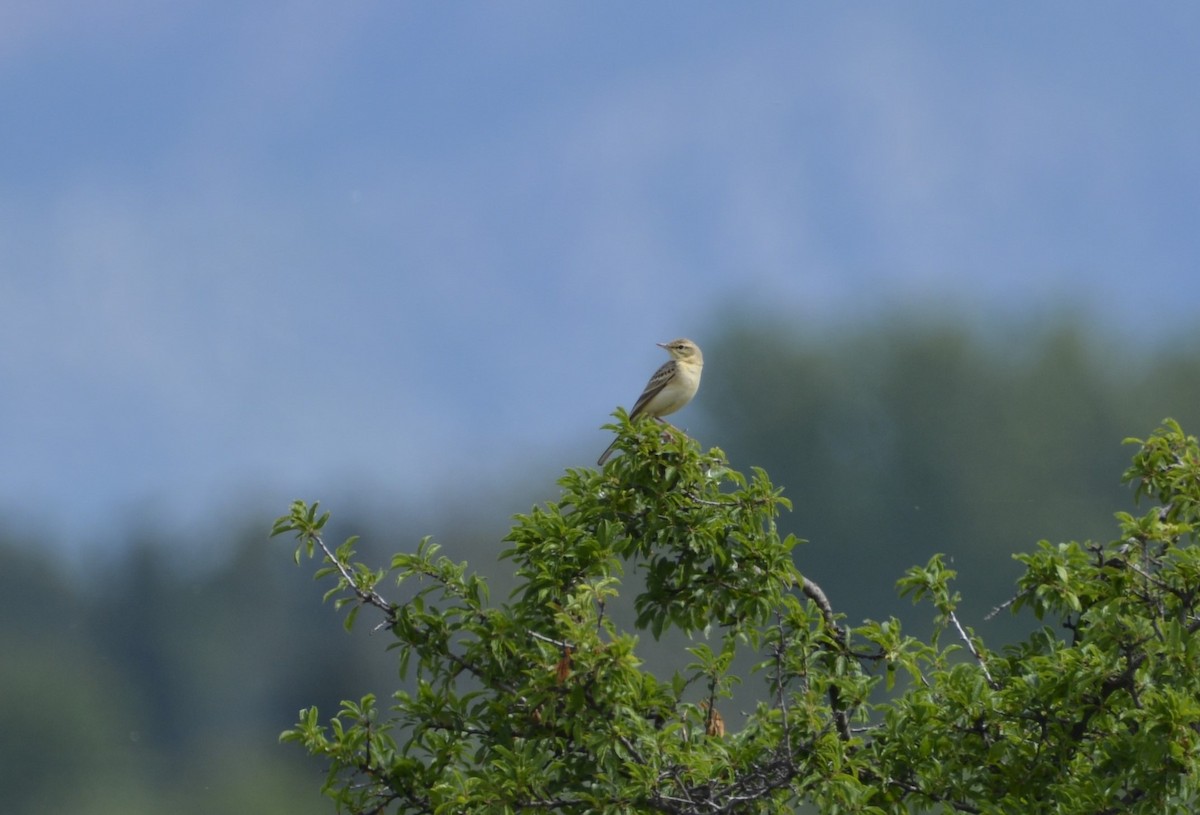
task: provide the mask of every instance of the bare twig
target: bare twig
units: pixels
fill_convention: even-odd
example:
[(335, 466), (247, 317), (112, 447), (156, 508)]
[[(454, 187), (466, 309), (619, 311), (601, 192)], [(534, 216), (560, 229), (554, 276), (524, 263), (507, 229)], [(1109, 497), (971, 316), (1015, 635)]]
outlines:
[(373, 589), (364, 589), (357, 584), (354, 574), (346, 563), (340, 560), (324, 541), (322, 535), (310, 533), (310, 537), (322, 550), (327, 560), (334, 564), (345, 583), (351, 588), (361, 604), (375, 606), (385, 613), (388, 625), (394, 624), (397, 620), (396, 614), (397, 606), (387, 601)]
[(952, 609), (949, 613), (949, 618), (952, 623), (971, 654), (979, 664), (989, 684), (994, 688), (996, 685), (988, 669), (985, 659), (975, 646), (959, 621), (954, 611)]
[(803, 576), (801, 588), (804, 595), (815, 602), (822, 612), (826, 625), (835, 635), (838, 640), (844, 644), (844, 633), (837, 624), (834, 612), (830, 602), (820, 586), (808, 578)]
[(936, 802), (941, 803), (958, 811), (966, 813), (980, 813), (980, 809), (964, 801), (945, 798), (922, 789), (918, 784), (898, 779), (883, 779), (888, 783), (898, 787), (907, 792), (917, 794)]
[(781, 713), (781, 723), (785, 744), (789, 757), (791, 756), (792, 738), (789, 717), (789, 712), (785, 690), (783, 657), (786, 650), (785, 644), (786, 638), (782, 615), (777, 612), (776, 617), (777, 627), (780, 638), (774, 650), (776, 697)]
[(1000, 604), (996, 606), (984, 617), (984, 621), (989, 621), (1001, 612), (1009, 607), (1019, 599), (1030, 593), (1026, 591), (1017, 594)]
[[(850, 651), (845, 631), (838, 624), (831, 604), (821, 587), (807, 577), (802, 577), (801, 589), (805, 596), (812, 600), (820, 609), (827, 628), (843, 652)], [(838, 732), (844, 742), (851, 739), (849, 720), (840, 697), (840, 692), (836, 684), (830, 684), (828, 694)]]
[(556, 640), (531, 629), (528, 632), (530, 636), (536, 639), (553, 645), (561, 649), (574, 648), (571, 644), (565, 641)]

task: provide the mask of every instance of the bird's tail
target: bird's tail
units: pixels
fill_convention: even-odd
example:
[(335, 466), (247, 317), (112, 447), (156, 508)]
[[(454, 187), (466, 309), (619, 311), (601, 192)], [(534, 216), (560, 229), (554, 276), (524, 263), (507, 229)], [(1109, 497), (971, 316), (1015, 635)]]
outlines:
[(597, 466), (602, 467), (611, 455), (615, 448), (618, 440), (616, 438), (602, 454), (597, 461)]

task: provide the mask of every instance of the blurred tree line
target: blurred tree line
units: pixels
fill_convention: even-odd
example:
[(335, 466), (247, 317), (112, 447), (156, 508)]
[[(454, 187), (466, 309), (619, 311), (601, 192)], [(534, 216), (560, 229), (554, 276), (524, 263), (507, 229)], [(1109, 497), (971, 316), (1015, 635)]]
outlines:
[[(958, 571), (963, 611), (977, 620), (1010, 596), (1019, 568), (1011, 556), (1041, 540), (1109, 540), (1115, 533), (1114, 512), (1133, 509), (1132, 492), (1119, 481), (1132, 452), (1123, 439), (1146, 434), (1168, 415), (1188, 427), (1200, 421), (1200, 346), (1192, 340), (1156, 347), (1114, 345), (1080, 320), (1064, 315), (1037, 325), (971, 328), (960, 323), (911, 321), (825, 339), (783, 324), (741, 321), (707, 350), (703, 398), (697, 400), (707, 420), (695, 430), (701, 442), (722, 447), (735, 467), (762, 466), (794, 502), (794, 512), (781, 519), (781, 528), (811, 542), (797, 550), (797, 565), (854, 613), (851, 623), (905, 611), (892, 587), (904, 569), (942, 551)], [(1005, 631), (981, 629), (994, 646)]]
[[(1104, 344), (1082, 321), (1065, 319), (1037, 329), (907, 321), (825, 337), (757, 318), (741, 320), (717, 336), (699, 336), (708, 364), (700, 397), (679, 420), (702, 444), (720, 446), (736, 468), (764, 467), (796, 505), (780, 527), (810, 541), (796, 550), (798, 568), (820, 582), (852, 622), (906, 612), (893, 587), (906, 568), (944, 551), (958, 571), (963, 616), (995, 645), (1007, 621), (981, 622), (987, 611), (1010, 597), (1018, 570), (1010, 556), (1038, 541), (1113, 537), (1113, 513), (1133, 505), (1119, 478), (1130, 457), (1122, 438), (1147, 434), (1167, 415), (1190, 429), (1200, 425), (1200, 353), (1193, 342), (1125, 349)], [(305, 705), (333, 711), (340, 700), (372, 691), (386, 699), (396, 680), (390, 656), (368, 640), (369, 624), (348, 634), (286, 550), (266, 543), (266, 527), (281, 508), (266, 507), (239, 532), (235, 521), (200, 531), (135, 536), (123, 552), (81, 579), (34, 538), (0, 533), (0, 647), (0, 785), (8, 813), (74, 812), (109, 813), (238, 811), (324, 813), (332, 806), (318, 795), (323, 768), (276, 739)], [(497, 577), (496, 598), (510, 582), (496, 556), (509, 509), (476, 502), (477, 518), (459, 519), (453, 527), (372, 529), (340, 512), (348, 533), (364, 534), (364, 559), (384, 558), (432, 531), (452, 556)], [(515, 504), (520, 511), (545, 499), (564, 462), (557, 462)], [(213, 546), (225, 554), (205, 567), (180, 567), (180, 552)]]

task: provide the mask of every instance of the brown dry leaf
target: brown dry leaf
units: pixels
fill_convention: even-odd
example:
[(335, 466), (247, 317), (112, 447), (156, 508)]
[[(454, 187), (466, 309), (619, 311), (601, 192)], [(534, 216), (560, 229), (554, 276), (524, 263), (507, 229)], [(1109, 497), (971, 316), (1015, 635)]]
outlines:
[(556, 681), (559, 685), (563, 684), (570, 675), (571, 665), (571, 648), (563, 648), (563, 655), (557, 664), (555, 673), (556, 677)]
[(701, 704), (706, 712), (705, 733), (711, 737), (723, 737), (725, 734), (725, 727), (722, 716), (716, 708), (706, 701)]

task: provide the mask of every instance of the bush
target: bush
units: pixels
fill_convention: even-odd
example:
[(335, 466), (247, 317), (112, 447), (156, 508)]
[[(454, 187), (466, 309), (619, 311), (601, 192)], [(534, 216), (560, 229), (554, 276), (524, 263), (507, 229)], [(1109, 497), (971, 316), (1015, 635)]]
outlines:
[[(789, 504), (760, 469), (748, 477), (730, 469), (720, 449), (704, 453), (686, 435), (618, 414), (621, 455), (603, 470), (571, 469), (560, 481), (561, 499), (518, 517), (506, 541), (519, 584), (507, 602), (491, 602), (485, 580), (446, 558), (429, 538), (382, 570), (355, 562), (354, 538), (333, 549), (321, 535), (329, 514), (298, 500), (273, 529), (297, 537), (296, 557), (321, 555), (320, 576), (335, 580), (328, 594), (352, 626), (363, 607), (378, 613), (406, 684), (383, 706), (372, 695), (344, 705), (328, 723), (311, 707), (284, 736), (329, 762), (326, 790), (345, 812), (491, 813), (529, 811), (612, 813), (789, 812), (806, 803), (824, 812), (1102, 813), (1191, 811), (1197, 797), (1200, 728), (1200, 554), (1194, 535), (1200, 516), (1200, 456), (1196, 442), (1170, 420), (1140, 445), (1125, 478), (1152, 507), (1142, 516), (1119, 514), (1120, 537), (1109, 544), (1041, 542), (1033, 552), (1015, 555), (1025, 568), (1007, 612), (1031, 614), (1039, 624), (1020, 644), (992, 651), (957, 617), (953, 573), (937, 555), (899, 580), (900, 593), (931, 605), (936, 629), (925, 641), (906, 635), (896, 618), (849, 627), (820, 587), (794, 567), (796, 538), (779, 536), (774, 519)], [(387, 578), (396, 580), (398, 597), (385, 598)]]

